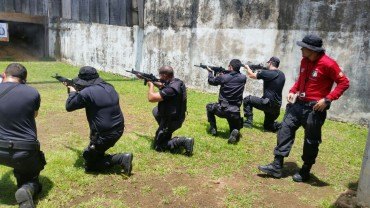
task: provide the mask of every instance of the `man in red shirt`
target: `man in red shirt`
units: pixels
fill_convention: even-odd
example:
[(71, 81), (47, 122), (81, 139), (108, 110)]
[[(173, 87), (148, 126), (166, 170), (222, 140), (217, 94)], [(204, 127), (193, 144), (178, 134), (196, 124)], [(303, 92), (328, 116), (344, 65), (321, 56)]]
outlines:
[[(329, 108), (332, 101), (338, 99), (349, 86), (349, 80), (341, 70), (336, 62), (325, 54), (325, 50), (322, 46), (322, 39), (316, 35), (306, 35), (302, 41), (297, 41), (297, 45), (301, 46), (302, 56), (299, 78), (290, 90), (287, 98), (288, 103), (283, 121), (282, 126), (277, 135), (277, 145), (274, 150), (275, 158), (273, 162), (267, 165), (262, 165), (257, 168), (263, 172), (277, 178), (282, 178), (283, 158), (288, 157), (295, 138), (295, 133), (300, 126), (304, 126), (305, 132), (302, 159), (304, 163), (301, 169), (293, 177), (294, 182), (301, 182), (308, 181), (310, 177), (310, 172), (311, 168), (314, 163), (319, 151), (318, 147), (321, 142), (321, 129), (326, 117), (326, 112)], [(331, 90), (335, 81), (337, 87)]]

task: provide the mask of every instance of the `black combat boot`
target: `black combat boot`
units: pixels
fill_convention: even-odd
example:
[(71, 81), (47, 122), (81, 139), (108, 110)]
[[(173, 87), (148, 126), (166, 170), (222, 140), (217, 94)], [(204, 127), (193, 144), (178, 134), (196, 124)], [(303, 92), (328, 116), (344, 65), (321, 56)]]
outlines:
[(32, 184), (24, 184), (16, 191), (15, 196), (16, 200), (19, 205), (20, 208), (34, 208), (35, 206), (33, 201), (33, 197), (36, 192), (38, 192), (39, 191), (35, 190), (36, 187)]
[(312, 165), (313, 164), (303, 164), (302, 169), (301, 167), (300, 171), (293, 175), (293, 181), (298, 182), (305, 182), (309, 180), (310, 178), (310, 172)]
[(212, 122), (210, 122), (210, 126), (209, 130), (211, 134), (211, 135), (216, 136), (217, 134), (217, 128), (216, 123)]
[(193, 152), (194, 140), (193, 138), (181, 137), (174, 137), (169, 143), (170, 149), (174, 152), (178, 151), (183, 147), (185, 150), (185, 155), (190, 156), (188, 157), (192, 156)]
[(185, 150), (185, 155), (190, 156), (188, 157), (192, 156), (193, 152), (194, 140), (193, 138), (185, 138), (184, 144)]
[(229, 144), (235, 144), (239, 141), (240, 137), (240, 135), (239, 130), (235, 129), (234, 128), (230, 134), (228, 141)]
[(244, 122), (243, 121), (243, 126), (247, 128), (252, 128), (253, 126), (253, 116), (246, 116)]
[(116, 165), (120, 165), (122, 167), (122, 171), (125, 175), (129, 176), (131, 175), (132, 167), (133, 154), (131, 153), (120, 153), (122, 154), (117, 154), (113, 155), (112, 159), (112, 163)]
[(280, 178), (282, 177), (282, 173), (283, 163), (284, 157), (279, 155), (276, 155), (274, 161), (271, 163), (267, 165), (264, 165), (258, 166), (258, 169), (267, 174), (272, 176), (276, 178)]

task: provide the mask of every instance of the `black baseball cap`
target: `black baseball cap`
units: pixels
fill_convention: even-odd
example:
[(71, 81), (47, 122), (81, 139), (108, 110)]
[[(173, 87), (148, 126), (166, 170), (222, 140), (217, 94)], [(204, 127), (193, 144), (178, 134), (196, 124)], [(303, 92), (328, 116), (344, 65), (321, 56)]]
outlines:
[(279, 66), (280, 62), (279, 58), (278, 58), (274, 56), (272, 57), (271, 57), (267, 63), (274, 62), (277, 68)]

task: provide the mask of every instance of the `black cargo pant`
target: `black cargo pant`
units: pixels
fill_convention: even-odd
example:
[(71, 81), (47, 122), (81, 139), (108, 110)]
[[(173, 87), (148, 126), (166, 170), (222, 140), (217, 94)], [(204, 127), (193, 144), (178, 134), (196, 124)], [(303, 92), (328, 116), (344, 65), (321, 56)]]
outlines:
[(171, 119), (171, 117), (164, 117), (160, 116), (158, 111), (158, 107), (155, 107), (152, 112), (154, 117), (156, 120), (159, 126), (156, 132), (155, 137), (153, 144), (153, 148), (157, 151), (175, 150), (174, 149), (180, 144), (177, 144), (178, 140), (172, 140), (172, 136), (173, 132), (180, 128), (181, 128), (182, 124), (183, 124), (184, 120), (179, 120)]
[(123, 133), (124, 129), (123, 125), (120, 125), (119, 127), (112, 129), (112, 131), (102, 133), (98, 133), (92, 130), (90, 134), (90, 142), (88, 146), (83, 153), (83, 157), (85, 160), (85, 171), (102, 171), (113, 166), (118, 162), (120, 158), (119, 154), (110, 155), (105, 153), (109, 148), (113, 147), (118, 140), (119, 140)]
[(32, 186), (35, 193), (39, 193), (42, 187), (39, 181), (39, 174), (46, 164), (46, 162), (43, 151), (37, 150), (21, 150), (5, 148), (1, 147), (0, 150), (0, 164), (13, 168), (14, 175), (16, 179), (18, 188), (26, 184)]
[(259, 110), (263, 111), (265, 116), (264, 119), (264, 123), (263, 125), (264, 129), (271, 131), (277, 131), (280, 127), (277, 122), (274, 121), (279, 117), (280, 113), (280, 109), (281, 105), (272, 103), (270, 101), (268, 98), (262, 98), (254, 96), (249, 95), (243, 99), (243, 103), (244, 117), (245, 117), (247, 122), (248, 122), (248, 120), (251, 125), (253, 121), (253, 108), (259, 109)]
[(319, 150), (319, 146), (321, 142), (321, 128), (325, 121), (326, 117), (326, 110), (322, 112), (312, 110), (313, 105), (317, 102), (304, 103), (302, 102), (295, 102), (297, 103), (287, 105), (286, 112), (282, 124), (281, 128), (278, 132), (277, 137), (277, 146), (275, 147), (274, 154), (283, 156), (288, 157), (293, 144), (295, 139), (295, 134), (297, 130), (302, 125), (304, 129), (304, 139), (302, 159), (306, 164), (314, 164)]
[(242, 127), (242, 119), (240, 115), (240, 107), (235, 105), (228, 105), (230, 104), (223, 105), (219, 103), (210, 103), (206, 105), (208, 122), (215, 125), (216, 127), (216, 119), (215, 115), (221, 118), (226, 118), (228, 122), (230, 132), (235, 129), (240, 130)]

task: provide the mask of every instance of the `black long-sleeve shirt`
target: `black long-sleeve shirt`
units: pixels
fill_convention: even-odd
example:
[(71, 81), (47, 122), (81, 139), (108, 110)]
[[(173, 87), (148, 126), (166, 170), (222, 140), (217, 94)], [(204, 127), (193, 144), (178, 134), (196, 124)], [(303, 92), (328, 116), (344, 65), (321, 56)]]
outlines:
[(219, 98), (219, 102), (226, 101), (231, 105), (235, 105), (239, 107), (240, 107), (242, 103), (244, 87), (246, 83), (246, 76), (240, 73), (235, 71), (231, 71), (230, 73), (222, 74), (215, 77), (214, 76), (212, 72), (209, 73), (208, 78), (208, 83), (211, 85), (216, 86), (220, 85)]
[(113, 129), (124, 125), (124, 118), (121, 110), (119, 104), (119, 97), (112, 85), (105, 83), (100, 83), (85, 88), (79, 92), (74, 92), (70, 93), (68, 98), (66, 102), (66, 111), (72, 111), (84, 108), (86, 109), (86, 114), (89, 124), (91, 130), (99, 132), (105, 132), (109, 131)]

